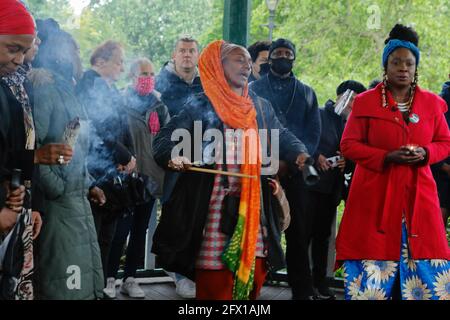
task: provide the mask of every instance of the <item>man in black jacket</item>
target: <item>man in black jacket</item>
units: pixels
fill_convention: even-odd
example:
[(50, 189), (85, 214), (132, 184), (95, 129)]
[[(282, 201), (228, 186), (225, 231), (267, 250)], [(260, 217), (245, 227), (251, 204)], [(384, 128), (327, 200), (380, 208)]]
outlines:
[[(203, 91), (198, 73), (197, 66), (200, 52), (198, 41), (188, 36), (183, 36), (176, 41), (171, 61), (167, 62), (162, 69), (156, 79), (155, 89), (161, 94), (161, 100), (168, 108), (169, 114), (172, 117), (180, 113), (185, 105), (192, 96)], [(171, 273), (176, 285), (176, 291), (182, 298), (191, 298), (195, 297), (195, 284), (188, 279), (180, 275)], [(166, 196), (175, 183), (177, 174), (170, 172), (165, 175), (163, 203), (166, 199)]]
[(172, 61), (167, 62), (162, 69), (156, 79), (156, 89), (161, 95), (161, 100), (168, 108), (170, 116), (172, 117), (180, 112), (190, 96), (199, 93), (203, 91), (197, 69), (197, 65), (199, 56), (199, 46), (198, 41), (188, 36), (184, 36), (177, 40), (172, 57)]
[[(88, 160), (88, 170), (95, 180), (93, 185), (101, 188), (108, 188), (113, 185), (120, 172), (131, 172), (137, 163), (133, 155), (133, 147), (127, 121), (127, 116), (122, 98), (114, 83), (119, 79), (123, 69), (124, 52), (120, 44), (113, 41), (107, 41), (95, 49), (91, 57), (92, 69), (86, 71), (76, 88), (77, 95), (87, 111), (90, 123), (90, 132), (91, 148)], [(111, 197), (106, 196), (106, 203), (92, 204), (92, 208), (101, 252), (104, 275), (106, 280), (107, 267), (110, 250), (119, 214), (113, 212), (108, 204)]]
[[(292, 72), (293, 65), (296, 58), (296, 51), (295, 46), (291, 41), (284, 39), (279, 39), (272, 43), (269, 52), (269, 63), (271, 68), (269, 73), (260, 79), (250, 84), (250, 89), (260, 96), (270, 101), (281, 124), (291, 131), (297, 138), (305, 144), (309, 153), (314, 154), (319, 143), (321, 128), (320, 117), (316, 95), (313, 89), (299, 81)], [(308, 299), (313, 296), (311, 286), (305, 283), (304, 275), (308, 269), (308, 234), (311, 227), (311, 213), (303, 210), (302, 203), (305, 196), (306, 187), (302, 178), (298, 171), (281, 164), (279, 174), (291, 208), (291, 225), (286, 231), (287, 246), (286, 257), (289, 284), (292, 289), (293, 299)]]
[[(347, 111), (338, 115), (335, 109), (336, 104), (332, 100), (328, 100), (324, 108), (320, 110), (322, 129), (319, 145), (314, 156), (316, 166), (320, 175), (320, 181), (315, 185), (307, 188), (303, 204), (305, 211), (311, 212), (312, 222), (312, 227), (309, 231), (307, 239), (311, 245), (311, 253), (313, 267), (312, 272), (309, 268), (303, 276), (307, 279), (304, 283), (311, 283), (311, 276), (314, 289), (314, 293), (317, 298), (326, 300), (335, 298), (334, 293), (330, 290), (326, 279), (329, 241), (333, 222), (336, 216), (336, 210), (344, 195), (344, 170), (348, 169), (352, 166), (346, 166), (346, 162), (344, 158), (340, 157), (339, 147), (348, 114)], [(348, 89), (357, 94), (364, 92), (367, 89), (360, 83), (352, 80), (348, 80), (340, 84), (336, 91), (338, 101)], [(351, 109), (352, 100), (349, 100), (349, 106), (347, 110)], [(338, 161), (335, 157), (339, 157)]]

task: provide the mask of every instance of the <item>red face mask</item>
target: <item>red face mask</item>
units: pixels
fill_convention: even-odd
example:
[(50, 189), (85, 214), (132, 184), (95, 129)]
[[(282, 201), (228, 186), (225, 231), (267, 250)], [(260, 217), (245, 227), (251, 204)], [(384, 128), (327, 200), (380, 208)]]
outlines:
[(146, 96), (153, 92), (155, 84), (155, 78), (152, 76), (140, 76), (142, 77), (138, 77), (135, 81), (134, 87), (139, 96)]

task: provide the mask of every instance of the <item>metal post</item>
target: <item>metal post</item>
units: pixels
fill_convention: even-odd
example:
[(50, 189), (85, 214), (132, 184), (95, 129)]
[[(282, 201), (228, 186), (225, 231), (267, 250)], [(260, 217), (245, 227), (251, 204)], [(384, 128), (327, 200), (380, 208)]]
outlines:
[(146, 238), (146, 243), (145, 266), (145, 270), (151, 270), (155, 269), (155, 256), (151, 251), (151, 250), (153, 243), (153, 236), (156, 229), (157, 223), (157, 212), (158, 204), (159, 200), (155, 200), (152, 210), (152, 211), (149, 222)]
[(274, 18), (275, 20), (275, 11), (271, 10), (269, 12), (269, 21), (268, 25), (269, 31), (269, 41), (272, 42), (273, 38), (273, 31), (275, 27)]
[(249, 35), (249, 31), (251, 12), (251, 0), (225, 0), (224, 7), (223, 32), (223, 39), (227, 41), (241, 45), (246, 47), (248, 43)]

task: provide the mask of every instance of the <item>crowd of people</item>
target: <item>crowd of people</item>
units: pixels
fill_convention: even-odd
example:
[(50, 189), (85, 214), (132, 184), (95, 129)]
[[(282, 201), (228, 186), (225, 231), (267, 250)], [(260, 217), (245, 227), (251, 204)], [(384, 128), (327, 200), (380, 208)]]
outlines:
[[(338, 205), (345, 200), (345, 210), (336, 241), (336, 268), (343, 267), (346, 299), (450, 299), (450, 249), (445, 235), (450, 206), (450, 137), (449, 128), (450, 82), (445, 83), (440, 97), (420, 87), (418, 69), (420, 60), (419, 37), (412, 28), (398, 24), (391, 30), (382, 56), (383, 78), (370, 84), (368, 89), (359, 81), (347, 80), (337, 85), (336, 96), (320, 108), (315, 91), (292, 72), (299, 53), (292, 41), (281, 38), (271, 42), (259, 41), (247, 48), (221, 40), (213, 41), (203, 48), (192, 36), (181, 36), (175, 43), (171, 58), (158, 73), (149, 58), (141, 57), (125, 67), (126, 50), (119, 42), (107, 40), (92, 51), (89, 69), (84, 71), (77, 42), (52, 19), (36, 20), (19, 0), (2, 0), (0, 10), (0, 299), (18, 300), (45, 299), (114, 299), (122, 255), (126, 255), (120, 292), (132, 298), (146, 298), (136, 276), (144, 256), (148, 224), (158, 198), (162, 208), (152, 247), (158, 263), (174, 280), (177, 292), (182, 298), (205, 300), (257, 299), (264, 283), (274, 272), (286, 268), (293, 300), (336, 300), (328, 276), (329, 245)], [(261, 154), (276, 153), (276, 171), (267, 171)], [(201, 138), (218, 135), (225, 137), (210, 154), (211, 144)], [(116, 86), (127, 68), (128, 87), (119, 90)], [(260, 129), (278, 133), (265, 142)], [(179, 148), (180, 141), (189, 137), (187, 150)], [(307, 172), (317, 176), (315, 183), (305, 178)], [(286, 253), (280, 244), (283, 232), (286, 237)]]

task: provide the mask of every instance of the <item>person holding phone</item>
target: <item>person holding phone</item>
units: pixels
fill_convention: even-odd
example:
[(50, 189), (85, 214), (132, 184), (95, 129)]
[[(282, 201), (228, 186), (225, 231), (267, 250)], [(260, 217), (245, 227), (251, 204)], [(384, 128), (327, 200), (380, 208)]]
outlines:
[(420, 60), (419, 37), (412, 28), (397, 24), (391, 31), (383, 53), (382, 64), (385, 73), (383, 83), (355, 98), (353, 109), (343, 134), (341, 149), (343, 156), (357, 163), (355, 173), (337, 239), (337, 260), (344, 268), (346, 299), (360, 300), (365, 299), (444, 300), (449, 299), (448, 282), (450, 252), (441, 215), (437, 189), (429, 166), (448, 157), (450, 148), (450, 134), (444, 115), (448, 107), (440, 97), (418, 86), (418, 68)]
[[(325, 107), (320, 109), (321, 123), (322, 130), (319, 145), (314, 156), (316, 166), (321, 180), (315, 185), (307, 187), (307, 195), (302, 202), (305, 211), (310, 213), (310, 221), (305, 222), (311, 226), (307, 235), (307, 245), (311, 245), (312, 255), (312, 261), (308, 261), (308, 265), (312, 264), (312, 270), (308, 269), (303, 275), (305, 285), (310, 286), (305, 290), (314, 292), (313, 299), (324, 300), (335, 299), (335, 293), (330, 289), (326, 275), (327, 273), (328, 251), (333, 222), (336, 216), (337, 208), (344, 196), (344, 170), (349, 171), (345, 158), (341, 155), (339, 146), (347, 117), (349, 112), (337, 112), (336, 107), (347, 91), (351, 91), (352, 96), (367, 91), (363, 84), (353, 80), (349, 80), (341, 83), (337, 88), (337, 104), (331, 100), (326, 101)], [(350, 99), (345, 109), (351, 110), (352, 99)]]

